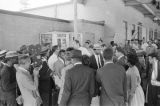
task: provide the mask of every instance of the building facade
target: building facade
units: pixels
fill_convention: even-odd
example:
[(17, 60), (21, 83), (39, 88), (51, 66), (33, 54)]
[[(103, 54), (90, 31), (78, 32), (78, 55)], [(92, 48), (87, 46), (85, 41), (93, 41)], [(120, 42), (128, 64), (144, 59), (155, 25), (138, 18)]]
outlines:
[[(101, 38), (101, 37), (107, 42), (111, 41), (112, 40), (116, 41), (118, 43), (122, 43), (126, 40), (130, 40), (134, 36), (138, 35), (140, 39), (144, 38), (149, 41), (150, 36), (154, 35), (155, 33), (154, 34), (155, 30), (159, 35), (160, 27), (157, 23), (154, 23), (152, 19), (148, 17), (145, 17), (141, 12), (134, 8), (129, 6), (126, 6), (123, 0), (86, 0), (84, 4), (82, 3), (78, 3), (78, 19), (83, 19), (97, 22), (102, 21), (106, 22), (105, 23), (104, 28), (104, 35), (95, 35), (99, 37), (96, 38)], [(74, 18), (74, 6), (73, 2), (69, 2), (69, 3), (48, 6), (37, 8), (24, 10), (22, 12), (44, 16), (68, 20), (73, 20)]]

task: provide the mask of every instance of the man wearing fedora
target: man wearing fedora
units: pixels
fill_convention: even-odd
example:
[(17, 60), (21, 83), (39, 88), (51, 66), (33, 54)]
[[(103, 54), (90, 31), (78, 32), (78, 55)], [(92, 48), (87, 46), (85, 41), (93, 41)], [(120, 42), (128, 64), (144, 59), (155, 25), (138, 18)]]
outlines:
[[(1, 82), (1, 71), (4, 65), (5, 65), (4, 61), (6, 52), (8, 51), (5, 50), (1, 50), (0, 53), (0, 84)], [(3, 100), (3, 98), (4, 98), (2, 93), (3, 93), (1, 86), (0, 87), (0, 106), (1, 106), (1, 104)]]
[(66, 74), (65, 79), (64, 87), (61, 100), (60, 101), (60, 106), (90, 106), (92, 97), (93, 97), (95, 89), (95, 78), (93, 69), (92, 69), (88, 67), (83, 65), (81, 60), (82, 56), (82, 54), (80, 50), (73, 50), (72, 53), (71, 60), (74, 65), (71, 69), (68, 70)]
[(4, 64), (5, 56), (7, 51), (5, 50), (1, 50), (0, 53), (0, 70), (2, 68), (5, 63)]
[(0, 95), (4, 98), (1, 101), (0, 105), (3, 106), (16, 106), (16, 69), (14, 68), (14, 64), (17, 64), (18, 62), (18, 56), (17, 52), (13, 51), (9, 51), (8, 53), (7, 51), (5, 58), (6, 58), (6, 62), (1, 71), (1, 82), (0, 82), (1, 84), (0, 85), (3, 93), (1, 94)]

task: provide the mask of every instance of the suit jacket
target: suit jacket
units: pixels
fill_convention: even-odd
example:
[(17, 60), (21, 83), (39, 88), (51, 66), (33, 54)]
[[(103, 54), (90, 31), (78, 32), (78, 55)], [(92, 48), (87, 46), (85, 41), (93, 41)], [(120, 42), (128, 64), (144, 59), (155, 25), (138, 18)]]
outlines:
[(113, 63), (109, 63), (107, 64), (102, 68), (100, 68), (97, 72), (97, 80), (100, 84), (101, 82), (102, 90), (101, 88), (100, 101), (100, 105), (103, 106), (123, 106), (125, 101), (127, 100), (127, 95), (126, 74), (125, 69), (121, 66)]
[(20, 67), (18, 67), (17, 70), (16, 77), (18, 85), (22, 95), (22, 97), (24, 101), (23, 105), (26, 106), (37, 106), (36, 99), (36, 97), (39, 95), (36, 95), (36, 92), (37, 88), (33, 80), (33, 78), (29, 72), (29, 71), (26, 70)]
[(50, 85), (52, 81), (51, 82), (51, 78), (50, 75), (52, 71), (51, 72), (51, 68), (50, 70), (49, 67), (46, 61), (43, 61), (42, 67), (39, 72), (40, 77), (39, 78), (39, 92), (42, 93), (49, 93), (50, 89), (51, 89), (51, 85)]
[(54, 76), (55, 84), (59, 86), (60, 88), (61, 84), (61, 75), (62, 77), (61, 72), (64, 67), (64, 63), (62, 59), (61, 61), (60, 57), (54, 64), (54, 69), (55, 75)]
[(73, 67), (74, 68), (69, 69), (67, 73), (66, 74), (65, 80), (63, 94), (62, 92), (62, 97), (60, 102), (60, 106), (90, 106), (92, 97), (93, 97), (95, 90), (95, 78), (93, 69), (90, 68), (81, 64), (78, 64)]
[(6, 100), (15, 99), (16, 97), (16, 69), (14, 67), (10, 67), (6, 65), (5, 64), (1, 70), (1, 84), (0, 82), (1, 90), (0, 88), (1, 92), (2, 92), (4, 93), (0, 94), (2, 100)]
[(116, 63), (124, 67), (126, 71), (129, 67), (127, 65), (126, 61), (126, 57), (124, 56), (122, 57), (118, 60), (117, 61)]
[[(97, 62), (95, 56), (96, 55), (92, 55), (90, 58), (90, 67), (97, 70), (98, 69)], [(103, 67), (104, 63), (102, 55), (100, 55), (101, 63)]]

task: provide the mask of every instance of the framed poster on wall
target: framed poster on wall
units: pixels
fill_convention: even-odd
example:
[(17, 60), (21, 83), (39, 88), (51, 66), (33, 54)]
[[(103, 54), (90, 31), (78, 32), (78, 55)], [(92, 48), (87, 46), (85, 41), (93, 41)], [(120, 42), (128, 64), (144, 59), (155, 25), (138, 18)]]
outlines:
[(52, 34), (50, 33), (43, 33), (45, 34), (40, 34), (40, 44), (43, 44), (41, 45), (48, 43), (50, 43), (51, 45), (52, 41)]
[(153, 40), (153, 29), (149, 29), (149, 40)]
[[(58, 45), (62, 48), (60, 49), (66, 49), (68, 47), (72, 47), (73, 45), (73, 41), (75, 40), (74, 35), (74, 33), (72, 32), (58, 32), (54, 31), (56, 32), (41, 33), (40, 36), (40, 44), (50, 43), (52, 46), (57, 45)], [(83, 42), (83, 37), (81, 33), (78, 33), (77, 37), (77, 41), (78, 39), (82, 45)]]

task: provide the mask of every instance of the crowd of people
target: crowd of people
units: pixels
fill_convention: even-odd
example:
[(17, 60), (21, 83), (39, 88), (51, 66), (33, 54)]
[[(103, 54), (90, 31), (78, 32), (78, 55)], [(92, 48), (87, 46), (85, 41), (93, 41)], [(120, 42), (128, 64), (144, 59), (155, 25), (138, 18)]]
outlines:
[[(158, 40), (145, 42), (145, 40), (141, 41), (135, 40), (128, 41), (124, 44), (116, 44), (112, 40), (109, 45), (104, 44), (102, 40), (100, 40), (94, 45), (90, 40), (86, 40), (84, 45), (82, 47), (78, 40), (75, 40), (73, 46), (66, 49), (62, 49), (57, 45), (51, 47), (47, 45), (43, 45), (38, 51), (32, 53), (28, 52), (28, 48), (24, 46), (18, 51), (0, 50), (0, 106), (45, 106), (160, 106), (160, 68), (159, 55), (160, 43)], [(38, 49), (41, 46), (37, 46)]]

